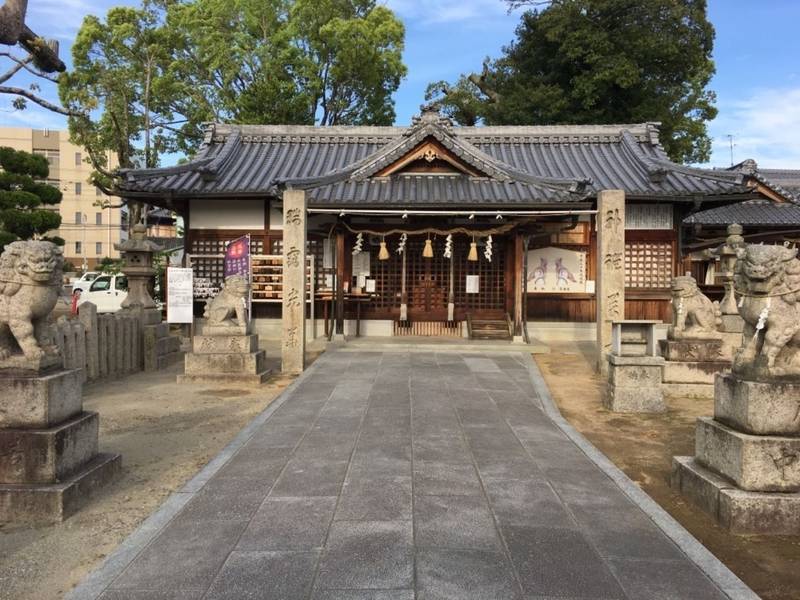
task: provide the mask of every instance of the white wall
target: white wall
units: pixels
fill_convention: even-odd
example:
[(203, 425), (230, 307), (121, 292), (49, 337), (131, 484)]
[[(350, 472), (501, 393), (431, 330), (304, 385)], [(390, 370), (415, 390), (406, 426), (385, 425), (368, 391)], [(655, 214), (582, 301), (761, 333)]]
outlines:
[(190, 229), (218, 229), (225, 230), (248, 229), (263, 229), (265, 216), (264, 211), (264, 200), (257, 198), (252, 199), (196, 199), (191, 202), (190, 223)]

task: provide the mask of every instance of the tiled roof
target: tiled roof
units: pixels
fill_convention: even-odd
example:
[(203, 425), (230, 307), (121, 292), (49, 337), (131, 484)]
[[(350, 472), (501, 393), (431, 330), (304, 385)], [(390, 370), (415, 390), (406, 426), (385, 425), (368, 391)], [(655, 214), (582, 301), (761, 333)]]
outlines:
[(800, 227), (800, 205), (792, 203), (778, 203), (764, 199), (755, 199), (710, 209), (695, 213), (684, 219), (684, 224), (697, 224), (715, 226), (722, 226), (737, 223), (743, 226), (787, 227)]
[(784, 169), (763, 169), (759, 168), (758, 171), (768, 182), (771, 182), (790, 192), (796, 200), (800, 200), (800, 170)]
[[(500, 127), (454, 127), (445, 119), (425, 113), (409, 127), (342, 127), (215, 125), (208, 129), (204, 146), (191, 162), (171, 168), (127, 171), (120, 187), (121, 196), (142, 195), (160, 197), (239, 196), (271, 196), (279, 194), (281, 186), (308, 188), (312, 205), (369, 205), (397, 204), (450, 205), (464, 203), (479, 205), (530, 205), (581, 201), (603, 189), (624, 189), (629, 197), (686, 200), (714, 196), (753, 197), (740, 172), (704, 170), (684, 167), (670, 162), (659, 144), (655, 124), (582, 126)], [(399, 174), (386, 177), (373, 176), (429, 136), (487, 177), (446, 174)]]

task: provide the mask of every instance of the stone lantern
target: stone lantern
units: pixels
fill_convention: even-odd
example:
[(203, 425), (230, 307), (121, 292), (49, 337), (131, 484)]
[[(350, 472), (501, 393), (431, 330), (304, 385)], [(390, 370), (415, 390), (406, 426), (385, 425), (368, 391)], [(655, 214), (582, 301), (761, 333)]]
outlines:
[(162, 250), (161, 246), (152, 241), (146, 239), (146, 225), (138, 224), (133, 227), (131, 238), (114, 246), (122, 253), (124, 263), (122, 271), (128, 278), (128, 295), (121, 305), (123, 309), (140, 309), (145, 313), (157, 313), (155, 302), (149, 292), (149, 285), (155, 273), (153, 265), (153, 253)]

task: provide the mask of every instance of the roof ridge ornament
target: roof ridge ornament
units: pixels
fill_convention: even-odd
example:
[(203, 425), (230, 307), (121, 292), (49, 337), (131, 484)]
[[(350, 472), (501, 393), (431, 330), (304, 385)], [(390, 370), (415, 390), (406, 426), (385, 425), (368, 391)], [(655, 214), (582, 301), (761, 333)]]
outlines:
[(437, 101), (433, 101), (428, 103), (420, 105), (420, 114), (412, 116), (411, 125), (403, 135), (407, 137), (416, 133), (418, 129), (428, 127), (437, 127), (445, 130), (450, 134), (454, 134), (453, 129), (454, 125), (451, 119), (441, 113), (441, 103)]

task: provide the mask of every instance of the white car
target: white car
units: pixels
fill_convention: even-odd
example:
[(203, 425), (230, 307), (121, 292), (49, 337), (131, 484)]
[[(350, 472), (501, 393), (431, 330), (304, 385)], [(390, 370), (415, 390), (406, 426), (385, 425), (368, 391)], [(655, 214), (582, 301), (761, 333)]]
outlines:
[(73, 283), (72, 287), (72, 291), (73, 295), (76, 291), (85, 291), (89, 288), (91, 284), (101, 273), (93, 271), (87, 271), (79, 278)]
[(113, 275), (104, 274), (97, 276), (86, 291), (81, 292), (77, 304), (79, 306), (85, 302), (92, 302), (97, 308), (97, 313), (108, 313), (115, 312), (121, 309), (121, 304), (127, 296), (128, 290), (128, 284), (127, 277), (121, 274)]

